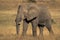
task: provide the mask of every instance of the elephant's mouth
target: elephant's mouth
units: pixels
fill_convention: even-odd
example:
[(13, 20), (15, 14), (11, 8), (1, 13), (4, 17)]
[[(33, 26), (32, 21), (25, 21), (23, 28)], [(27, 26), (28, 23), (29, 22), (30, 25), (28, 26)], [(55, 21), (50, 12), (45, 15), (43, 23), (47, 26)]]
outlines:
[(37, 18), (37, 17), (32, 18), (34, 19), (28, 20), (27, 19), (27, 18), (24, 19), (27, 23), (31, 22)]

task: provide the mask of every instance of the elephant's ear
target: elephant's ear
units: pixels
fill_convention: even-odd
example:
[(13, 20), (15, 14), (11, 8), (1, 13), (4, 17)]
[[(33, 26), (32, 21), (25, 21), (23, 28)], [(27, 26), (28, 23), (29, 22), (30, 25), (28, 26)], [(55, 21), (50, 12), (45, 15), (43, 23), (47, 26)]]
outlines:
[(38, 6), (34, 4), (31, 4), (29, 7), (28, 13), (29, 17), (28, 15), (29, 19), (28, 17), (27, 20), (31, 20), (36, 17), (38, 16), (39, 12)]

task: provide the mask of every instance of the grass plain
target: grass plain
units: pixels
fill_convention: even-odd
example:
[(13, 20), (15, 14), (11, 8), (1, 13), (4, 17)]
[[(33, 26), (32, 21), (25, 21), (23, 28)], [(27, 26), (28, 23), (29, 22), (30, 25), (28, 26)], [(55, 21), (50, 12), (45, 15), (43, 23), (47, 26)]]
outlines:
[[(20, 2), (16, 0), (13, 2), (12, 0), (9, 2), (8, 0), (4, 1), (5, 0), (0, 0), (0, 40), (36, 40), (34, 39), (38, 40), (38, 38), (37, 37), (35, 38), (31, 36), (30, 35), (32, 35), (32, 29), (31, 24), (29, 24), (28, 31), (27, 30), (27, 35), (28, 35), (30, 36), (26, 36), (25, 38), (20, 39), (20, 35), (22, 34), (22, 29), (23, 29), (22, 25), (23, 27), (22, 22), (20, 28), (20, 33), (19, 37), (17, 37), (16, 32), (15, 19), (17, 12), (17, 8), (19, 3)], [(59, 40), (60, 40), (60, 9), (57, 5), (56, 8), (52, 7), (54, 8), (50, 8), (50, 10), (52, 17), (56, 23), (52, 24), (52, 28), (55, 34), (56, 39)], [(45, 27), (44, 29), (44, 40), (49, 40), (50, 38), (49, 37), (49, 33), (47, 29)], [(37, 27), (37, 36), (39, 34), (39, 31)], [(9, 3), (9, 4), (8, 5), (8, 3)], [(11, 3), (11, 4), (10, 5), (10, 3)]]

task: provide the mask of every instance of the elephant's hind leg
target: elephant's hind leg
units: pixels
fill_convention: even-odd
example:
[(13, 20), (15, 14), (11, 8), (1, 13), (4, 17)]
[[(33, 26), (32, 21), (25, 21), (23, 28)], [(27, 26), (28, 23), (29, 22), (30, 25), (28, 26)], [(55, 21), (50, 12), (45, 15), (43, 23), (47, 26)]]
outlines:
[(37, 35), (37, 29), (36, 31), (37, 27), (37, 22), (38, 21), (34, 20), (30, 23), (32, 23), (32, 32), (34, 37), (38, 36)]
[(50, 36), (52, 40), (56, 40), (55, 39), (54, 33), (52, 29), (51, 22), (47, 21), (49, 22), (46, 22), (46, 28), (48, 29)]

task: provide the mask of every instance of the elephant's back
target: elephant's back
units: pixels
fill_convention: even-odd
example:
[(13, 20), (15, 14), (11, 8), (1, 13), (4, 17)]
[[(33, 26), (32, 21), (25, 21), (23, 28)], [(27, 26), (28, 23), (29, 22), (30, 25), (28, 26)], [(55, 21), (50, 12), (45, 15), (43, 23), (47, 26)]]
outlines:
[(41, 18), (42, 19), (50, 19), (51, 17), (50, 11), (49, 10), (47, 6), (45, 5), (40, 5), (40, 11), (39, 15)]

